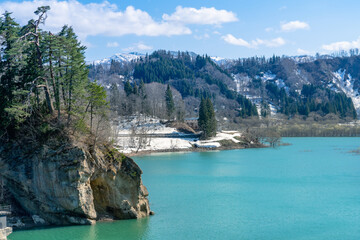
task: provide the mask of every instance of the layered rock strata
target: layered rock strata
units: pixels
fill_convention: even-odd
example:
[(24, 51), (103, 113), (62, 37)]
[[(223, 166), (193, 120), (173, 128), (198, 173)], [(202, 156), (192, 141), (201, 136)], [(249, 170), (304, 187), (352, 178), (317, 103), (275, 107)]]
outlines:
[(42, 144), (33, 144), (29, 142), (13, 142), (0, 144), (0, 175), (5, 181), (6, 187), (22, 208), (31, 216), (36, 224), (45, 225), (91, 224), (102, 218), (120, 219), (141, 218), (150, 215), (149, 203), (147, 198), (148, 194), (146, 188), (142, 183), (141, 177), (142, 171), (134, 161), (108, 146), (96, 147), (89, 148), (86, 144), (68, 140), (64, 141), (51, 140)]

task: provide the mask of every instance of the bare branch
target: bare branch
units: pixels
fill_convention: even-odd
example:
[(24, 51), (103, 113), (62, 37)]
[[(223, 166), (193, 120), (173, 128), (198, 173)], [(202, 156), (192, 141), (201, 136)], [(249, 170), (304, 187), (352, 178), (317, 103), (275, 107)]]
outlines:
[(38, 35), (32, 32), (29, 32), (27, 33), (19, 38), (18, 37), (18, 41), (21, 40), (25, 39), (27, 36), (32, 35), (35, 37), (38, 37)]

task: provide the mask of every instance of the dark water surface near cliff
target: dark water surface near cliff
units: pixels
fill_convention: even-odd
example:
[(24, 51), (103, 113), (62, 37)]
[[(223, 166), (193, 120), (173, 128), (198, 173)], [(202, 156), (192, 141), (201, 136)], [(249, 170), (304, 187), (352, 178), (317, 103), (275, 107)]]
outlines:
[(272, 149), (253, 149), (210, 152), (156, 154), (149, 156), (136, 157), (135, 159), (144, 172), (143, 181), (149, 190), (151, 207), (156, 215), (146, 219), (99, 223), (93, 226), (79, 226), (32, 230), (16, 232), (9, 237), (10, 240), (99, 240), (132, 239), (278, 239), (312, 239), (316, 240), (329, 239), (360, 239), (360, 155), (349, 152), (360, 148), (360, 138), (288, 138), (283, 140), (293, 145)]

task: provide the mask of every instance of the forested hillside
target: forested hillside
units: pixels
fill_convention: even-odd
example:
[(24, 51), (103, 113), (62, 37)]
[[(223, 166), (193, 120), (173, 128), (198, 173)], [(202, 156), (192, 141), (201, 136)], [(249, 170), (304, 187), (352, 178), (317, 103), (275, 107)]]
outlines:
[(245, 95), (254, 97), (261, 100), (264, 103), (262, 109), (266, 109), (270, 103), (277, 112), (289, 116), (300, 115), (306, 117), (311, 113), (321, 116), (325, 116), (329, 114), (334, 115), (342, 119), (353, 119), (357, 117), (356, 109), (360, 111), (359, 82), (359, 78), (360, 56), (357, 55), (358, 51), (352, 50), (349, 54), (343, 53), (339, 56), (319, 56), (311, 58), (305, 57), (301, 58), (281, 57), (274, 56), (268, 59), (255, 57), (253, 58), (239, 59), (228, 63), (224, 68), (232, 73), (238, 85), (238, 90)]
[[(274, 56), (270, 58), (260, 57), (245, 58), (236, 60), (223, 60), (217, 64), (208, 56), (201, 56), (194, 53), (184, 52), (174, 52), (159, 50), (149, 55), (131, 54), (132, 61), (96, 61), (99, 63), (89, 65), (89, 75), (91, 79), (97, 79), (103, 84), (112, 89), (112, 94), (124, 96), (126, 89), (130, 86), (136, 90), (141, 86), (144, 92), (143, 100), (130, 95), (128, 90), (126, 96), (132, 98), (132, 102), (154, 102), (158, 104), (147, 105), (148, 112), (164, 118), (165, 105), (160, 103), (164, 101), (165, 85), (169, 84), (175, 93), (176, 99), (175, 104), (178, 112), (183, 111), (182, 115), (189, 117), (198, 116), (198, 108), (200, 99), (210, 97), (214, 104), (217, 117), (233, 123), (241, 122), (243, 118), (255, 117), (291, 119), (295, 117), (305, 120), (309, 118), (315, 121), (330, 119), (337, 121), (350, 121), (358, 116), (360, 109), (359, 80), (360, 58), (358, 51), (354, 50), (331, 56), (315, 56), (285, 57)], [(123, 97), (116, 105), (118, 112), (126, 115), (134, 112), (129, 111), (129, 100)], [(144, 109), (139, 104), (135, 104), (134, 111), (139, 108)], [(119, 58), (120, 54), (116, 54), (113, 59)], [(118, 93), (114, 93), (115, 84)], [(145, 96), (152, 99), (144, 99)], [(153, 97), (154, 92), (157, 97)], [(108, 64), (100, 64), (104, 62)]]
[[(109, 66), (99, 64), (90, 65), (90, 77), (93, 79), (98, 79), (105, 85), (109, 86), (111, 97), (115, 94), (122, 96), (126, 95), (128, 99), (121, 97), (116, 106), (120, 114), (130, 114), (127, 106), (132, 105), (128, 102), (131, 97), (134, 106), (138, 106), (132, 113), (136, 112), (136, 110), (143, 109), (137, 102), (146, 104), (149, 113), (154, 113), (159, 117), (164, 117), (165, 109), (165, 105), (160, 102), (165, 102), (165, 87), (168, 83), (174, 92), (175, 102), (177, 110), (176, 112), (183, 111), (182, 117), (176, 114), (177, 118), (192, 117), (197, 117), (199, 104), (202, 98), (210, 98), (214, 103), (218, 118), (226, 117), (233, 120), (239, 118), (258, 116), (256, 106), (243, 96), (235, 91), (236, 86), (231, 75), (216, 64), (207, 56), (202, 56), (186, 52), (168, 52), (163, 50), (159, 50), (136, 61), (121, 63), (112, 60)], [(132, 95), (128, 89), (131, 88), (135, 89)], [(118, 93), (113, 90), (116, 88)], [(140, 92), (136, 89), (142, 89)]]

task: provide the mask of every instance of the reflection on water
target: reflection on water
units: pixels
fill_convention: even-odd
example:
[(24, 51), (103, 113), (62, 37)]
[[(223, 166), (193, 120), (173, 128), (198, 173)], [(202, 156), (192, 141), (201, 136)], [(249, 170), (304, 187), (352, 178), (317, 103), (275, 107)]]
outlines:
[(96, 240), (97, 238), (97, 236), (96, 225), (91, 225), (89, 229), (88, 230), (87, 234), (83, 234), (85, 235), (80, 239), (85, 240)]
[(138, 240), (142, 239), (146, 239), (148, 228), (149, 218), (143, 218), (145, 219), (133, 220), (128, 220), (109, 222), (100, 222), (94, 225), (88, 226), (80, 226), (58, 227), (42, 229), (31, 230), (21, 231), (16, 232), (9, 236), (8, 240), (107, 240), (130, 239)]

